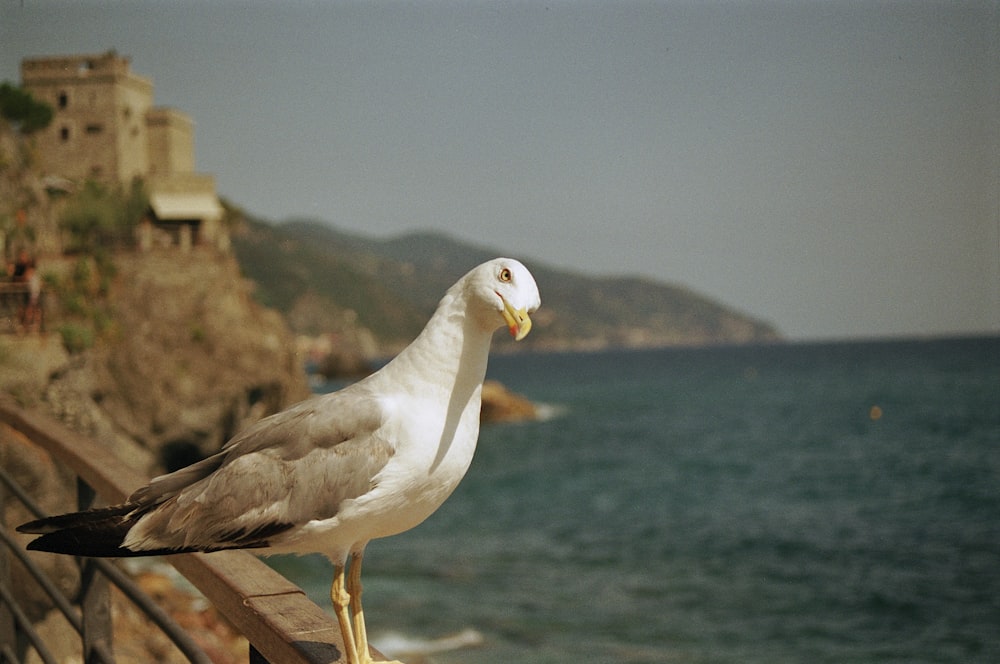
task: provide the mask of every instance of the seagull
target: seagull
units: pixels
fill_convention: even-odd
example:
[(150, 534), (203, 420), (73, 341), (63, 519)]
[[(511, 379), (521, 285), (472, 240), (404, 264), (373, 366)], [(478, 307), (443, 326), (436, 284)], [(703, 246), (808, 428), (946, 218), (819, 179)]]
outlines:
[(535, 280), (522, 262), (500, 257), (475, 267), (450, 288), (417, 338), (381, 370), (339, 391), (312, 398), (255, 423), (228, 441), (218, 453), (177, 471), (154, 478), (119, 505), (39, 519), (19, 526), (18, 531), (41, 535), (28, 544), (29, 549), (82, 556), (119, 557), (246, 549), (265, 555), (280, 553), (323, 553), (335, 564), (331, 598), (350, 664), (372, 663), (362, 607), (361, 565), (367, 542), (414, 528), (436, 510), (456, 488), (471, 463), (478, 438), (481, 394), (493, 332), (504, 326), (520, 342), (531, 330), (531, 315), (541, 304)]

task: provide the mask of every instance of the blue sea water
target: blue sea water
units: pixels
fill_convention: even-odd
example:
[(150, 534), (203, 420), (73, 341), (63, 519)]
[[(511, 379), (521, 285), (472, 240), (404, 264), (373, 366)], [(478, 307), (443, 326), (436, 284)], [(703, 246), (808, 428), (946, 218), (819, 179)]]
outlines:
[[(471, 629), (483, 638), (479, 647), (434, 653), (429, 660), (440, 664), (553, 663), (999, 662), (1000, 658), (1000, 338), (980, 338), (496, 357), (489, 374), (536, 401), (556, 406), (554, 417), (540, 422), (485, 427), (469, 474), (449, 501), (423, 525), (403, 535), (371, 543), (365, 558), (365, 609), (372, 634), (420, 641)], [(321, 557), (273, 559), (272, 564), (306, 588), (315, 601), (327, 607), (331, 568)]]

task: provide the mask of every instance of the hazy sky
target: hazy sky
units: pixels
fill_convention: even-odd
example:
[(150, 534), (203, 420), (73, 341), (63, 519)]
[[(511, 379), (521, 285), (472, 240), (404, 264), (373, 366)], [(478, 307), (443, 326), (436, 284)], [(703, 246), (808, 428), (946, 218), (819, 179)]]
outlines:
[(1000, 2), (610, 2), (116, 2), (0, 0), (0, 80), (18, 81), (22, 57), (116, 51), (131, 58), (134, 72), (154, 79), (156, 104), (179, 107), (195, 119), (198, 169), (216, 175), (220, 195), (265, 218), (311, 217), (377, 236), (434, 228), (520, 258), (595, 274), (637, 274), (685, 285), (775, 324), (792, 339), (1000, 331)]

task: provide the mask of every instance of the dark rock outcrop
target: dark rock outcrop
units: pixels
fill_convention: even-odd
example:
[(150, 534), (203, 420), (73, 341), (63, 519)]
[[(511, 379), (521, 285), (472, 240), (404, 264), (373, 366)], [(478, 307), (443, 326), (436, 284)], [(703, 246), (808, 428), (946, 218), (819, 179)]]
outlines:
[(499, 382), (488, 380), (484, 383), (482, 395), (481, 422), (489, 423), (514, 422), (532, 420), (538, 417), (537, 407), (531, 401), (520, 395), (510, 391)]

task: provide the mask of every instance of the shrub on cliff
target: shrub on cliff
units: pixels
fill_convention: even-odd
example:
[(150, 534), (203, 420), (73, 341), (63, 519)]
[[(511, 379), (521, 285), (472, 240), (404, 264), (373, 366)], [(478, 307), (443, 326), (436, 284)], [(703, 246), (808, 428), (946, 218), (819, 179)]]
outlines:
[(71, 252), (94, 252), (104, 247), (131, 244), (135, 227), (143, 217), (148, 206), (148, 197), (142, 181), (137, 179), (129, 189), (112, 188), (94, 181), (88, 181), (80, 192), (74, 195), (68, 203), (60, 219), (60, 227), (71, 235), (66, 249)]
[(36, 100), (26, 91), (9, 83), (5, 82), (0, 85), (0, 115), (23, 134), (29, 134), (45, 128), (51, 123), (54, 113), (52, 108), (47, 104)]
[(56, 330), (60, 333), (65, 349), (72, 354), (81, 352), (93, 346), (98, 337), (113, 328), (114, 320), (108, 295), (112, 280), (118, 271), (106, 253), (99, 252), (93, 255), (79, 255), (68, 270), (46, 276), (46, 289), (53, 298), (52, 312)]

